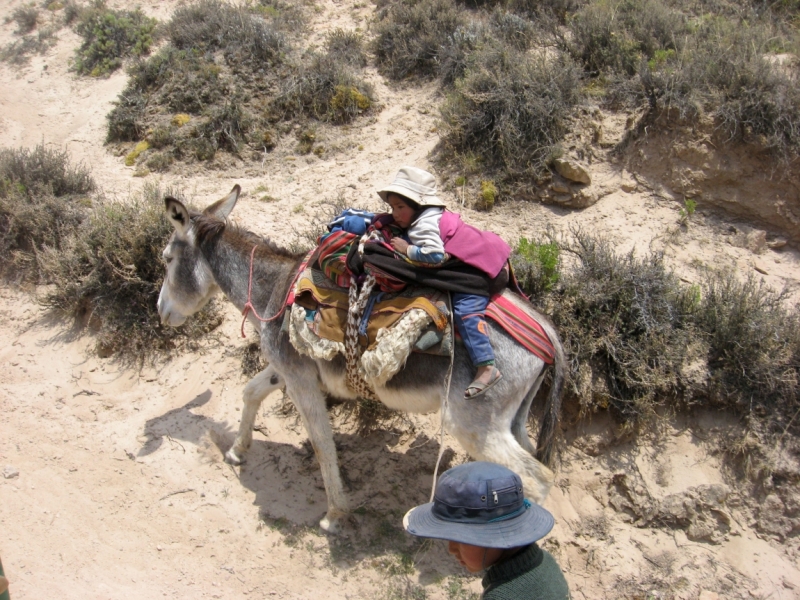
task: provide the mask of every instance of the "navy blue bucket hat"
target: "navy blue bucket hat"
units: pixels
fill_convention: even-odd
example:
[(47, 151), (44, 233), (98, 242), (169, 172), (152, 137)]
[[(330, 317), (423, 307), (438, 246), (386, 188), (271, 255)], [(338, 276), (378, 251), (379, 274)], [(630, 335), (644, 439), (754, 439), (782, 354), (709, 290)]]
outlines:
[(505, 549), (527, 545), (540, 539), (550, 532), (554, 524), (554, 517), (542, 507), (525, 499), (521, 479), (516, 473), (500, 465), (486, 462), (472, 462), (449, 469), (439, 477), (434, 496), (434, 501), (411, 509), (403, 519), (404, 528), (411, 534), (422, 537), (454, 541), (482, 547)]

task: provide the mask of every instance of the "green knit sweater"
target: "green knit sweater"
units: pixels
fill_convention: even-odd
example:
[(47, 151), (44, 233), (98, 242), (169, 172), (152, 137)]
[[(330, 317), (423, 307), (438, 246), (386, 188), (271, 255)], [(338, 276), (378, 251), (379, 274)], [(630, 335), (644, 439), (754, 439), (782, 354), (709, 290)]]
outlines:
[(525, 550), (506, 560), (492, 566), (487, 572), (482, 582), (484, 589), (483, 600), (569, 600), (570, 596), (567, 583), (560, 568), (551, 554), (541, 549), (534, 543)]

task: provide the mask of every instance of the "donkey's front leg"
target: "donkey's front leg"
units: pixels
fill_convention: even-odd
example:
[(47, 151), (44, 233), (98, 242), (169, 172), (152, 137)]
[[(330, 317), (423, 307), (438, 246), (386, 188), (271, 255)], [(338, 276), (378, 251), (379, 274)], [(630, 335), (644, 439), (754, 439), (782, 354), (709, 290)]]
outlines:
[(320, 527), (330, 533), (335, 533), (340, 529), (339, 520), (349, 512), (338, 465), (338, 458), (324, 396), (318, 387), (311, 380), (304, 383), (288, 381), (287, 386), (289, 395), (301, 416), (319, 464), (327, 496), (328, 508), (326, 515), (320, 520)]
[(225, 454), (225, 461), (234, 465), (241, 465), (245, 459), (244, 455), (251, 445), (253, 428), (259, 407), (268, 394), (276, 390), (282, 388), (285, 384), (282, 377), (276, 372), (272, 366), (268, 366), (254, 377), (246, 386), (243, 392), (244, 405), (238, 434), (232, 446)]

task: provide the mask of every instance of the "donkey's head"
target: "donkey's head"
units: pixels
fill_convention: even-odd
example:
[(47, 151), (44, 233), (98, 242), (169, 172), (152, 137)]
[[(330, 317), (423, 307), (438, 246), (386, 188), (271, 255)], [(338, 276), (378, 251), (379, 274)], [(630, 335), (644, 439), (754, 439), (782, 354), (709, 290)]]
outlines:
[[(157, 304), (160, 317), (163, 324), (177, 327), (183, 324), (187, 318), (202, 309), (219, 290), (208, 263), (198, 248), (195, 223), (201, 215), (191, 212), (177, 199), (170, 197), (165, 197), (166, 213), (175, 230), (162, 254), (166, 267), (166, 273)], [(225, 220), (235, 206), (241, 190), (240, 185), (235, 185), (230, 193), (204, 210), (203, 215)]]

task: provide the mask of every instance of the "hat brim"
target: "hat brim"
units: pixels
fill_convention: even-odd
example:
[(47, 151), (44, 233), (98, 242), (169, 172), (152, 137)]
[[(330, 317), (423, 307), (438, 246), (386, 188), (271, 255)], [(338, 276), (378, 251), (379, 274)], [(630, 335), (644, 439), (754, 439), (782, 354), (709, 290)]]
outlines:
[(550, 532), (554, 525), (554, 518), (551, 513), (536, 504), (531, 504), (525, 512), (514, 518), (487, 523), (462, 523), (443, 520), (432, 513), (433, 503), (428, 503), (414, 508), (407, 512), (403, 520), (404, 527), (409, 533), (421, 537), (453, 541), (482, 547), (504, 549), (528, 545), (542, 538)]
[(442, 200), (435, 196), (423, 196), (416, 192), (406, 187), (399, 185), (393, 183), (377, 191), (378, 194), (385, 203), (389, 193), (393, 193), (410, 200), (421, 206), (427, 207), (434, 206), (445, 207), (446, 205)]

